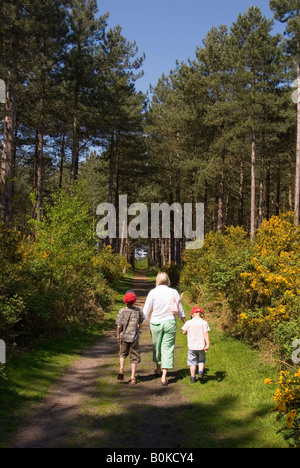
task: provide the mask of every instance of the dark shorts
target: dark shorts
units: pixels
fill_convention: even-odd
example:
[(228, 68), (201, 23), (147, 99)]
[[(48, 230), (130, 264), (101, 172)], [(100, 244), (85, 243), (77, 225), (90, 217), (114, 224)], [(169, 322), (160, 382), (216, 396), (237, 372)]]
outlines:
[(138, 339), (134, 342), (129, 343), (121, 341), (120, 346), (120, 357), (125, 358), (130, 357), (130, 362), (133, 364), (137, 364), (141, 362), (140, 355), (139, 343), (139, 339)]

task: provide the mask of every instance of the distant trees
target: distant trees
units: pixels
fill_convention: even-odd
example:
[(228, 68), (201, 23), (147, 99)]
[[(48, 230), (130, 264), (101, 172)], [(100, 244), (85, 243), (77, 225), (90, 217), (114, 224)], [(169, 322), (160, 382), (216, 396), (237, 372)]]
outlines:
[[(0, 6), (0, 78), (6, 82), (6, 104), (0, 106), (1, 165), (0, 170), (0, 219), (8, 226), (12, 226), (25, 233), (32, 232), (28, 218), (43, 219), (43, 208), (51, 203), (54, 191), (67, 188), (71, 193), (77, 178), (86, 181), (85, 195), (94, 219), (97, 204), (107, 200), (118, 208), (119, 195), (128, 194), (128, 204), (139, 201), (150, 205), (154, 202), (204, 204), (206, 231), (224, 231), (227, 225), (242, 226), (253, 239), (263, 220), (286, 210), (295, 209), (295, 223), (299, 225), (300, 183), (300, 110), (298, 102), (298, 132), (297, 126), (297, 110), (291, 99), (291, 85), (297, 75), (294, 63), (300, 49), (298, 34), (299, 13), (298, 2), (272, 0), (270, 4), (277, 19), (287, 23), (287, 38), (272, 33), (273, 22), (264, 17), (258, 7), (252, 7), (229, 26), (212, 27), (196, 51), (195, 60), (177, 64), (168, 76), (163, 75), (151, 92), (149, 99), (135, 88), (136, 81), (141, 75), (144, 55), (138, 53), (137, 45), (124, 37), (120, 26), (107, 30), (107, 15), (98, 15), (96, 0), (50, 0), (26, 2), (22, 0), (3, 0)], [(177, 239), (174, 230), (175, 214), (171, 211), (171, 238), (147, 239), (152, 260), (161, 265), (180, 263), (186, 239)], [(132, 259), (134, 248), (145, 240), (106, 239), (113, 249)], [(297, 164), (293, 161), (298, 133)]]
[(270, 7), (274, 12), (275, 18), (283, 23), (287, 23), (286, 34), (287, 34), (286, 49), (288, 56), (291, 56), (296, 65), (297, 71), (298, 92), (297, 113), (297, 146), (296, 169), (295, 198), (295, 206), (294, 210), (295, 214), (295, 225), (298, 226), (300, 222), (300, 0), (270, 0)]
[(17, 87), (20, 70), (20, 66), (22, 62), (20, 51), (24, 43), (24, 19), (21, 15), (22, 11), (22, 5), (20, 0), (9, 1), (5, 0), (2, 4), (0, 13), (1, 47), (0, 55), (1, 69), (1, 78), (6, 82), (6, 97), (2, 153), (1, 158), (0, 181), (0, 210), (1, 218), (6, 225), (11, 224), (13, 219), (12, 204), (12, 200), (14, 189), (14, 173), (16, 154), (17, 113)]
[[(153, 93), (149, 114), (149, 153), (160, 174), (167, 169), (172, 174), (176, 174), (179, 153), (181, 202), (204, 202), (206, 214), (206, 230), (223, 231), (226, 225), (241, 225), (248, 231), (253, 239), (256, 231), (264, 219), (290, 208), (293, 195), (292, 169), (293, 161), (292, 155), (296, 140), (296, 110), (291, 99), (292, 70), (281, 36), (272, 34), (272, 21), (265, 18), (258, 7), (251, 7), (246, 14), (241, 14), (229, 30), (226, 26), (214, 27), (209, 31), (201, 47), (197, 48), (195, 61), (188, 64), (178, 64), (168, 77), (162, 77)], [(174, 193), (176, 184), (172, 182), (171, 186)], [(167, 154), (171, 155), (166, 166)], [(168, 178), (163, 185), (167, 189)], [(180, 137), (177, 142), (176, 135)]]
[[(259, 8), (252, 7), (244, 15), (240, 15), (231, 28), (231, 43), (235, 60), (233, 75), (233, 84), (236, 94), (236, 99), (242, 108), (239, 117), (243, 120), (244, 136), (251, 139), (251, 191), (250, 228), (251, 238), (254, 238), (257, 225), (261, 223), (264, 216), (264, 175), (266, 162), (269, 158), (269, 150), (279, 121), (280, 97), (280, 87), (285, 77), (283, 75), (285, 58), (280, 43), (280, 35), (272, 36), (272, 21), (263, 17)], [(258, 152), (260, 148), (259, 217), (257, 217), (257, 174)]]
[[(51, 197), (51, 191), (59, 189), (69, 183), (74, 184), (80, 172), (81, 154), (88, 153), (90, 147), (97, 146), (103, 149), (111, 147), (111, 136), (118, 140), (115, 149), (119, 144), (119, 135), (136, 133), (137, 120), (141, 121), (145, 97), (135, 91), (134, 82), (140, 75), (139, 69), (145, 57), (138, 58), (135, 43), (131, 44), (122, 36), (120, 27), (107, 31), (107, 15), (98, 16), (96, 0), (51, 0), (26, 2), (22, 0), (3, 0), (0, 7), (0, 41), (0, 78), (6, 83), (6, 105), (0, 108), (4, 118), (4, 124), (0, 131), (2, 137), (0, 181), (0, 218), (8, 227), (18, 223), (22, 232), (27, 230), (26, 216), (41, 219), (44, 199)], [(22, 198), (22, 206), (17, 202)]]

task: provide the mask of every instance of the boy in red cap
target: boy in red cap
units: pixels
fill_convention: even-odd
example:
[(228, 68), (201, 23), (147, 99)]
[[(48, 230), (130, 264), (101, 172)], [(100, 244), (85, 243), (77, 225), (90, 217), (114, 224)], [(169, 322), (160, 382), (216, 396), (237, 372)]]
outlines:
[(194, 307), (191, 312), (192, 319), (186, 322), (182, 328), (184, 335), (187, 335), (188, 339), (188, 359), (187, 363), (190, 367), (191, 379), (191, 383), (195, 383), (196, 379), (196, 374), (197, 364), (199, 367), (199, 380), (203, 379), (204, 368), (206, 361), (206, 354), (210, 346), (209, 337), (210, 328), (207, 322), (203, 320), (204, 312), (201, 307)]
[(133, 307), (136, 301), (136, 294), (130, 290), (125, 293), (124, 302), (127, 306), (119, 311), (116, 321), (117, 329), (117, 339), (120, 340), (120, 371), (118, 375), (118, 380), (124, 380), (124, 367), (125, 359), (130, 355), (131, 369), (131, 384), (136, 384), (136, 376), (135, 378), (137, 364), (141, 362), (140, 357), (139, 342), (140, 330), (139, 332), (140, 325), (143, 321), (143, 314), (141, 309), (137, 307)]

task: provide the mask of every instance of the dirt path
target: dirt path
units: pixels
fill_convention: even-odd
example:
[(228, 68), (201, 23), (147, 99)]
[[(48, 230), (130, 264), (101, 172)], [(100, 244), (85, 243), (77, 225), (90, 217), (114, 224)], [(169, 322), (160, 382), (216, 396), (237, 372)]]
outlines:
[[(142, 357), (142, 362), (138, 370), (138, 386), (129, 385), (129, 360), (126, 361), (127, 371), (123, 384), (116, 380), (118, 369), (118, 344), (115, 338), (115, 331), (109, 332), (106, 337), (99, 339), (92, 348), (71, 366), (57, 385), (49, 391), (48, 395), (42, 403), (33, 407), (30, 417), (19, 429), (11, 447), (16, 448), (89, 447), (120, 448), (175, 448), (184, 447), (184, 439), (180, 427), (180, 409), (185, 407), (186, 403), (176, 382), (181, 376), (182, 371), (174, 369), (169, 375), (170, 385), (166, 388), (162, 387), (159, 379), (155, 379), (153, 372), (155, 366), (152, 361), (152, 344), (149, 329), (149, 320), (143, 326), (140, 344)], [(151, 288), (144, 272), (137, 272), (133, 286), (138, 298), (137, 305), (142, 307), (148, 292)]]

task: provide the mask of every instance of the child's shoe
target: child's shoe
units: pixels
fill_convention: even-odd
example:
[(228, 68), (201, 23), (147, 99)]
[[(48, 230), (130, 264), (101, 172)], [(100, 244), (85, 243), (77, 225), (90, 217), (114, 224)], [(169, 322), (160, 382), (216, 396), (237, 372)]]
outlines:
[(196, 381), (196, 377), (190, 377), (190, 381), (191, 383), (195, 383)]
[(199, 380), (203, 380), (204, 374), (204, 372), (200, 371), (198, 375)]

